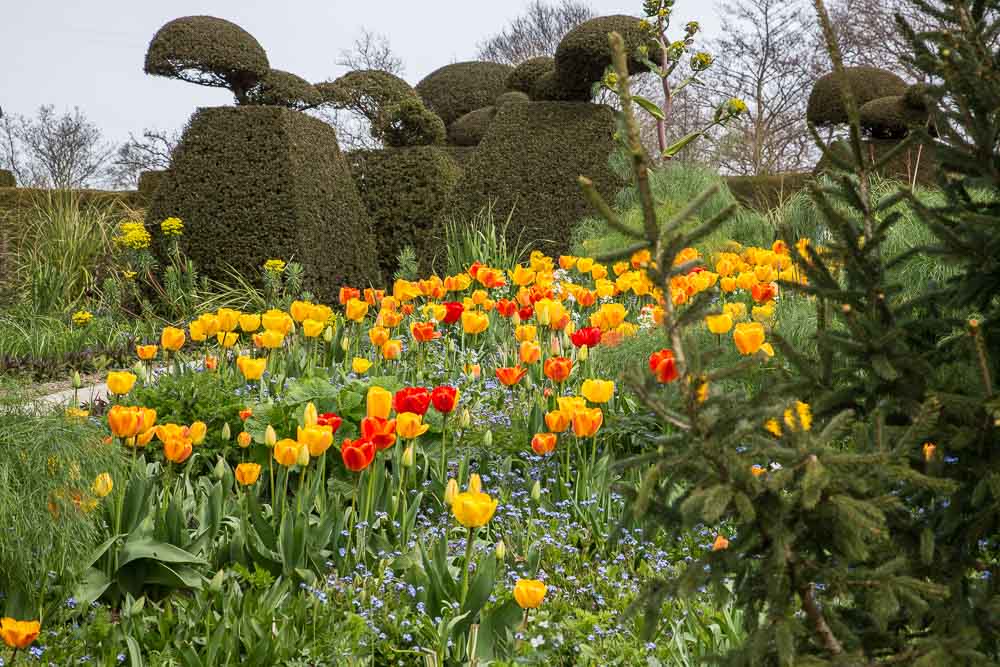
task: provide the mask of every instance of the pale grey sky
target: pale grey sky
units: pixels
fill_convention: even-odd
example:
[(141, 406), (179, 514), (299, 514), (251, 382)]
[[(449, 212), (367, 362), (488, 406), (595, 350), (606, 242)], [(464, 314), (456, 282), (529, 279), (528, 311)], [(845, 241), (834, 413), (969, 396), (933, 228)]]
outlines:
[[(314, 83), (342, 73), (334, 64), (342, 50), (351, 46), (363, 27), (385, 35), (406, 66), (405, 78), (413, 83), (443, 64), (475, 58), (476, 44), (518, 15), (528, 0), (422, 0), (418, 2), (394, 0), (294, 0), (279, 1), (243, 0), (5, 0), (0, 19), (0, 106), (8, 113), (32, 114), (41, 104), (53, 104), (60, 111), (77, 106), (114, 141), (121, 141), (147, 127), (166, 130), (180, 129), (196, 107), (231, 104), (230, 93), (142, 73), (145, 49), (158, 27), (178, 16), (208, 14), (233, 21), (252, 33), (266, 50), (272, 66), (291, 71)], [(674, 24), (680, 28), (687, 20), (699, 20), (712, 35), (717, 24), (713, 3), (695, 0), (679, 0)], [(642, 0), (589, 0), (599, 14), (639, 14)]]

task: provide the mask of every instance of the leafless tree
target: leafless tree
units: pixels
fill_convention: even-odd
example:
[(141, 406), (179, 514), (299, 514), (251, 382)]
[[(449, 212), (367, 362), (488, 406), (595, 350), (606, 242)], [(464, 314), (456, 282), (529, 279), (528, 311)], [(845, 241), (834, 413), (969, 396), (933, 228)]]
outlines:
[(499, 33), (481, 42), (478, 46), (478, 59), (515, 65), (534, 57), (553, 55), (563, 36), (573, 28), (596, 16), (595, 12), (588, 4), (574, 0), (562, 0), (559, 4), (545, 2), (544, 0), (532, 0), (527, 6), (523, 14), (513, 20)]
[(99, 128), (77, 108), (58, 115), (52, 105), (40, 106), (35, 118), (3, 115), (0, 119), (0, 164), (14, 173), (19, 183), (29, 187), (70, 188), (92, 187), (103, 183), (107, 175), (110, 160), (115, 152), (115, 146), (105, 141)]
[(741, 115), (711, 137), (722, 172), (743, 175), (763, 175), (811, 168), (817, 158), (805, 122), (805, 108), (812, 85), (824, 70), (820, 45), (815, 38), (815, 19), (804, 0), (741, 0), (721, 4), (722, 26), (721, 35), (712, 46), (717, 60), (704, 78), (712, 92), (706, 98), (713, 107), (731, 97), (741, 98), (747, 103), (748, 113)]
[(169, 167), (173, 151), (180, 139), (180, 133), (146, 129), (139, 138), (131, 133), (129, 139), (119, 147), (110, 169), (111, 184), (121, 188), (134, 188), (138, 181), (139, 176), (143, 171), (163, 170)]

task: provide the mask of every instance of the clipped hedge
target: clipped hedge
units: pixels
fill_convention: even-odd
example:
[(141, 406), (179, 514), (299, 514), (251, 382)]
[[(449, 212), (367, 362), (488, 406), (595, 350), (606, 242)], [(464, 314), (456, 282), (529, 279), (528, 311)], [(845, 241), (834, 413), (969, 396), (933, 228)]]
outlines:
[(447, 145), (438, 148), (450, 157), (456, 166), (463, 172), (471, 161), (477, 151), (477, 147), (473, 146), (463, 146)]
[(230, 21), (210, 16), (189, 16), (172, 20), (161, 27), (151, 40), (145, 58), (144, 71), (148, 74), (175, 78), (202, 85), (230, 88), (240, 102), (244, 101), (245, 94), (270, 71), (266, 51), (250, 33)]
[(577, 180), (581, 174), (590, 177), (605, 197), (612, 198), (622, 184), (609, 168), (609, 157), (614, 148), (615, 117), (611, 107), (579, 102), (534, 102), (525, 104), (508, 104), (499, 109), (490, 130), (476, 149), (443, 214), (462, 221), (470, 220), (478, 211), (493, 200), (495, 215), (504, 219), (513, 208), (512, 223), (507, 231), (512, 243), (523, 233), (522, 240), (550, 253), (558, 253), (567, 249), (572, 226), (582, 217), (593, 213), (581, 193)]
[(390, 279), (397, 268), (397, 258), (400, 251), (406, 244), (414, 247), (423, 271), (429, 273), (434, 257), (443, 253), (444, 247), (443, 235), (436, 227), (440, 213), (461, 173), (460, 169), (444, 148), (432, 146), (417, 146), (406, 148), (355, 151), (347, 156), (359, 192), (373, 224), (378, 259), (383, 275)]
[(297, 75), (286, 71), (275, 69), (270, 69), (257, 85), (250, 90), (247, 96), (248, 104), (283, 106), (294, 109), (306, 109), (318, 106), (322, 101), (322, 97), (319, 91), (310, 83)]
[(450, 144), (461, 146), (477, 146), (488, 131), (497, 112), (496, 106), (488, 106), (470, 112), (464, 115), (451, 124), (448, 129), (448, 140)]
[[(161, 183), (147, 212), (147, 224), (154, 230), (166, 217), (177, 216), (186, 223), (180, 246), (205, 275), (224, 280), (228, 264), (245, 276), (259, 275), (261, 266), (270, 258), (295, 259), (306, 268), (306, 286), (320, 298), (331, 302), (342, 285), (382, 284), (375, 258), (371, 223), (331, 126), (303, 113), (280, 107), (249, 106), (200, 109), (193, 115), (174, 154), (171, 168)], [(160, 233), (154, 233), (154, 243), (162, 244)]]
[(0, 188), (13, 188), (17, 186), (16, 180), (14, 175), (11, 171), (0, 169)]
[(807, 120), (818, 126), (826, 126), (847, 123), (848, 118), (841, 91), (845, 85), (853, 94), (859, 108), (873, 100), (889, 96), (903, 95), (907, 88), (906, 82), (894, 73), (878, 68), (864, 66), (846, 68), (841, 76), (832, 71), (816, 81), (810, 94), (807, 106)]
[(493, 106), (499, 107), (511, 103), (521, 103), (530, 101), (530, 96), (525, 93), (518, 91), (508, 91), (498, 96)]
[(151, 201), (154, 195), (166, 173), (166, 170), (157, 170), (153, 171), (144, 171), (140, 173), (138, 181), (138, 193), (146, 202)]
[(506, 88), (513, 91), (518, 91), (530, 95), (537, 80), (544, 75), (555, 71), (555, 59), (549, 56), (539, 56), (525, 61), (517, 65), (510, 73), (505, 83)]
[(928, 114), (926, 109), (922, 109), (906, 104), (904, 96), (890, 96), (873, 100), (863, 105), (859, 112), (861, 125), (865, 132), (870, 136), (877, 139), (902, 139), (909, 133), (910, 129), (926, 125), (928, 121)]
[(647, 66), (636, 57), (641, 47), (648, 48), (648, 57), (654, 62), (660, 62), (660, 48), (638, 18), (624, 15), (613, 15), (591, 19), (581, 24), (567, 33), (560, 42), (555, 53), (555, 70), (559, 91), (552, 91), (551, 87), (540, 89), (548, 91), (549, 95), (557, 94), (567, 98), (590, 99), (590, 92), (594, 83), (602, 79), (606, 69), (611, 63), (611, 53), (608, 38), (609, 33), (618, 32), (623, 38), (628, 56), (628, 68), (631, 73), (638, 73), (647, 70)]
[(364, 115), (372, 125), (378, 124), (381, 114), (390, 107), (405, 99), (417, 97), (416, 91), (404, 80), (388, 72), (377, 70), (356, 70), (348, 73), (331, 82), (317, 83), (315, 87), (326, 102), (339, 109), (348, 109)]
[(387, 109), (379, 120), (377, 133), (374, 129), (372, 135), (381, 136), (386, 146), (397, 147), (443, 144), (446, 139), (446, 131), (443, 121), (426, 107), (420, 99), (415, 96), (401, 100)]
[[(916, 185), (937, 185), (938, 163), (934, 156), (935, 148), (929, 143), (915, 142), (906, 150), (898, 154), (878, 172), (880, 176), (907, 182), (913, 182), (915, 177)], [(883, 158), (886, 154), (897, 146), (899, 142), (895, 140), (881, 140), (872, 138), (862, 142), (869, 164), (873, 165)], [(823, 156), (813, 171), (816, 175), (832, 171), (832, 166), (827, 158)], [(849, 154), (849, 149), (843, 141), (833, 144), (833, 150), (840, 151), (845, 156)]]
[(749, 208), (762, 211), (770, 210), (779, 206), (786, 200), (803, 188), (814, 177), (812, 173), (806, 172), (789, 172), (777, 174), (758, 176), (729, 176), (725, 177), (727, 185), (732, 193), (740, 203)]
[(476, 109), (493, 104), (497, 97), (505, 91), (506, 79), (513, 69), (508, 65), (489, 62), (471, 61), (447, 65), (436, 70), (428, 75), (416, 85), (416, 91), (429, 109), (439, 115), (447, 126), (462, 116)]

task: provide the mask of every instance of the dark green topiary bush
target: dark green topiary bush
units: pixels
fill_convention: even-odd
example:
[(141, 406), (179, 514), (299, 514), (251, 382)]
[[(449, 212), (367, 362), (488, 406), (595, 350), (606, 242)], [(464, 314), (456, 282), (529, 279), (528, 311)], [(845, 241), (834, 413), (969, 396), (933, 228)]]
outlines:
[(315, 85), (325, 101), (335, 108), (352, 110), (365, 116), (373, 126), (378, 123), (382, 113), (390, 107), (405, 99), (418, 97), (416, 92), (406, 81), (388, 72), (377, 70), (356, 70), (348, 73), (331, 82), (320, 83)]
[(506, 80), (505, 87), (510, 90), (523, 92), (530, 95), (536, 81), (544, 75), (555, 71), (555, 59), (548, 56), (540, 56), (522, 62), (511, 71)]
[(450, 144), (461, 146), (474, 146), (478, 145), (489, 129), (497, 112), (497, 108), (493, 106), (488, 106), (470, 112), (461, 117), (451, 124), (448, 129), (448, 140)]
[[(371, 223), (337, 143), (334, 129), (317, 119), (282, 107), (251, 106), (200, 109), (194, 114), (174, 154), (171, 168), (157, 190), (147, 214), (147, 223), (154, 230), (165, 217), (177, 216), (186, 223), (180, 246), (206, 276), (225, 279), (227, 264), (246, 276), (258, 275), (263, 263), (270, 258), (295, 259), (306, 267), (307, 286), (321, 299), (332, 300), (341, 285), (381, 284), (381, 277), (375, 261)], [(162, 244), (161, 234), (153, 233), (154, 243)]]
[(636, 57), (641, 49), (648, 49), (648, 58), (654, 62), (660, 62), (660, 48), (648, 31), (637, 18), (623, 15), (613, 15), (591, 19), (581, 24), (565, 35), (557, 47), (555, 55), (555, 72), (563, 99), (590, 99), (590, 92), (593, 84), (601, 79), (611, 62), (611, 53), (608, 40), (609, 33), (618, 32), (624, 39), (626, 51), (629, 55), (628, 70), (633, 73), (645, 72), (648, 68)]
[(904, 96), (890, 96), (873, 100), (863, 105), (860, 109), (860, 122), (865, 134), (877, 139), (903, 139), (912, 128), (926, 125), (928, 120), (928, 113), (926, 109), (915, 108), (906, 104)]
[(166, 170), (157, 170), (155, 171), (147, 171), (141, 172), (138, 181), (138, 193), (141, 198), (148, 202), (152, 200), (159, 186), (166, 174)]
[(533, 85), (530, 95), (531, 99), (537, 101), (568, 101), (589, 102), (592, 98), (591, 88), (577, 89), (567, 88), (560, 83), (557, 73), (552, 71), (538, 78)]
[(456, 166), (463, 172), (471, 161), (477, 151), (477, 147), (473, 146), (463, 146), (447, 145), (439, 148), (448, 155)]
[(272, 69), (248, 92), (247, 99), (248, 104), (282, 106), (293, 109), (303, 110), (315, 107), (322, 102), (322, 97), (317, 89), (306, 80), (292, 73), (281, 70)]
[(424, 272), (429, 272), (434, 257), (443, 253), (443, 239), (435, 225), (461, 171), (443, 147), (419, 146), (408, 148), (351, 152), (347, 157), (359, 191), (373, 223), (378, 259), (383, 275), (390, 279), (396, 269), (396, 260), (401, 249), (408, 244), (414, 248)]
[(581, 174), (592, 178), (600, 191), (610, 198), (622, 185), (609, 168), (609, 157), (615, 148), (612, 135), (615, 130), (614, 114), (609, 107), (587, 103), (534, 102), (526, 104), (509, 104), (499, 109), (488, 134), (476, 149), (443, 214), (464, 221), (470, 219), (483, 207), (495, 199), (495, 213), (503, 219), (514, 208), (514, 214), (508, 233), (512, 242), (523, 232), (522, 240), (545, 251), (557, 253), (567, 248), (572, 227), (580, 218), (593, 213), (581, 195), (577, 179)]
[(841, 86), (845, 84), (849, 86), (859, 107), (873, 100), (889, 96), (903, 95), (907, 87), (905, 82), (894, 73), (874, 67), (847, 67), (841, 77), (832, 72), (825, 75), (815, 82), (809, 98), (807, 108), (807, 119), (819, 127), (839, 124), (848, 122), (847, 112), (841, 96)]
[(386, 109), (379, 121), (379, 129), (373, 133), (379, 135), (388, 147), (400, 147), (441, 144), (445, 142), (446, 132), (442, 119), (428, 109), (419, 98), (413, 97), (403, 99)]
[(510, 66), (497, 63), (473, 61), (447, 65), (432, 72), (416, 85), (416, 91), (429, 109), (439, 115), (447, 126), (470, 111), (492, 104), (499, 95), (504, 92), (507, 78), (512, 70)]
[(494, 106), (499, 107), (511, 103), (516, 103), (529, 102), (530, 98), (528, 94), (518, 91), (507, 91), (499, 96), (495, 101)]
[(0, 187), (16, 187), (16, 180), (13, 173), (7, 170), (0, 169)]
[(758, 176), (729, 176), (725, 178), (727, 185), (732, 193), (740, 203), (749, 208), (761, 211), (766, 211), (778, 207), (786, 200), (806, 186), (808, 182), (814, 178), (813, 174), (808, 172), (790, 172), (786, 173)]
[(253, 36), (237, 25), (223, 19), (207, 16), (188, 16), (169, 21), (155, 34), (147, 50), (144, 69), (147, 74), (175, 78), (205, 86), (229, 88), (241, 104), (247, 102), (247, 93), (271, 70), (265, 51)]

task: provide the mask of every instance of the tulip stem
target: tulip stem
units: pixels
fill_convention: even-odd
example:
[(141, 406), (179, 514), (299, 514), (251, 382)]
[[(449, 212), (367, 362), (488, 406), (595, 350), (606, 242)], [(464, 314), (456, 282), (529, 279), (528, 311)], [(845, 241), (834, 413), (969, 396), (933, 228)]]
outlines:
[(469, 528), (468, 531), (465, 558), (463, 566), (463, 574), (461, 590), (461, 596), (460, 600), (461, 608), (465, 606), (469, 585), (469, 571), (471, 563), (474, 540), (474, 528)]
[(365, 513), (365, 521), (368, 522), (374, 518), (373, 503), (375, 466), (373, 461), (368, 468), (369, 477), (368, 482), (366, 502)]
[(442, 430), (441, 451), (439, 467), (440, 471), (440, 479), (442, 483), (446, 483), (447, 453), (446, 445), (447, 425), (448, 413), (444, 413), (442, 416)]

